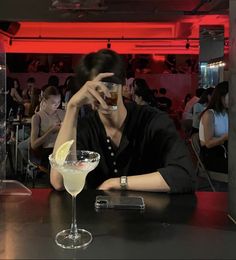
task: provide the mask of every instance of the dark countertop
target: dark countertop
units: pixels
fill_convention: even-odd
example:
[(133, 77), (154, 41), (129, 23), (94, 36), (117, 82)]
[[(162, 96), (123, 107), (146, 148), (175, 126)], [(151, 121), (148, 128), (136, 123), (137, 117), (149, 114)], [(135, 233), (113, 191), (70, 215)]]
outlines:
[[(32, 196), (0, 196), (0, 259), (68, 259), (97, 258), (124, 259), (161, 259), (236, 259), (236, 227), (227, 216), (227, 193), (214, 192), (197, 192), (196, 194), (174, 195), (144, 192), (128, 192), (127, 195), (134, 195), (143, 196), (147, 207), (144, 212), (133, 210), (104, 210), (96, 212), (94, 208), (94, 203), (96, 195), (104, 193), (100, 191), (84, 191), (79, 194), (77, 200), (77, 219), (79, 227), (89, 230), (93, 236), (93, 240), (87, 249), (68, 250), (58, 247), (54, 241), (56, 233), (71, 226), (71, 196), (65, 192), (58, 192), (47, 189), (32, 189)], [(114, 193), (119, 196), (119, 192)]]

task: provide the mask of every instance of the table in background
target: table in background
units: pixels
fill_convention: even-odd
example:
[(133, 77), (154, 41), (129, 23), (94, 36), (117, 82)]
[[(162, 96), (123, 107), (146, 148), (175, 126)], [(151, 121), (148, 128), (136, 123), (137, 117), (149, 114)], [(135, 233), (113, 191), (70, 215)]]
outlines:
[[(25, 127), (27, 126), (31, 126), (31, 118), (24, 118), (20, 121), (18, 120), (14, 120), (10, 122), (7, 123), (10, 124), (13, 126), (15, 126), (15, 158), (14, 168), (15, 176), (17, 175), (18, 161), (18, 153), (19, 135), (19, 128), (22, 127), (22, 135), (23, 139), (20, 141), (23, 141), (25, 137)], [(22, 171), (22, 167), (21, 165), (21, 169)], [(21, 162), (22, 164), (22, 161)]]
[(37, 258), (66, 259), (71, 258), (75, 259), (90, 258), (129, 259), (137, 258), (142, 259), (231, 259), (236, 259), (236, 226), (227, 218), (227, 193), (199, 192), (194, 195), (173, 195), (143, 192), (129, 192), (128, 194), (143, 196), (147, 207), (144, 212), (133, 210), (104, 210), (97, 213), (94, 208), (94, 203), (96, 195), (104, 193), (97, 191), (83, 191), (77, 198), (78, 226), (89, 230), (93, 235), (93, 240), (86, 250), (66, 250), (58, 247), (53, 240), (57, 232), (69, 227), (71, 222), (71, 197), (65, 192), (56, 192), (49, 189), (34, 189), (32, 196), (26, 197), (0, 196), (0, 238), (0, 259), (8, 258), (13, 259)]

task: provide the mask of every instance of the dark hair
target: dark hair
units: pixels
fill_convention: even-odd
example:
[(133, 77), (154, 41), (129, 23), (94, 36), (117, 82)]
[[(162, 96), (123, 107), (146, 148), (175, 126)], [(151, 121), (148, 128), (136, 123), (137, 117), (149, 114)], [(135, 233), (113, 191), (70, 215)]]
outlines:
[(63, 86), (66, 88), (68, 87), (69, 81), (73, 78), (72, 74), (71, 76), (69, 76), (66, 78)]
[(29, 79), (28, 77), (27, 83), (35, 83), (35, 78), (34, 77), (30, 77)]
[(75, 77), (71, 77), (68, 82), (67, 85), (67, 91), (71, 91), (71, 95), (73, 95), (78, 91), (77, 84), (77, 78)]
[(221, 99), (228, 93), (228, 83), (227, 81), (223, 81), (216, 86), (212, 95), (211, 100), (206, 109), (202, 112), (201, 117), (205, 112), (205, 111), (209, 109), (213, 109), (216, 113), (220, 113), (224, 111), (225, 109), (224, 105), (223, 104)]
[(210, 88), (204, 90), (201, 96), (200, 97), (199, 101), (198, 102), (198, 103), (203, 104), (207, 104), (209, 101), (208, 96), (212, 96), (213, 91), (214, 93), (214, 88), (210, 87)]
[(20, 96), (22, 95), (22, 90), (20, 84), (20, 82), (18, 78), (13, 78), (13, 86), (15, 89), (15, 80), (17, 82), (18, 88), (17, 86), (17, 91)]
[(160, 94), (165, 95), (167, 92), (168, 91), (164, 88), (160, 88), (159, 91)]
[(57, 87), (59, 84), (59, 78), (56, 76), (55, 75), (51, 75), (48, 80), (48, 84), (49, 86), (53, 86)]
[(53, 86), (49, 86), (44, 90), (43, 95), (43, 97), (46, 99), (50, 98), (48, 97), (51, 96), (55, 96), (60, 95), (61, 97), (61, 95), (57, 87)]
[(205, 90), (204, 88), (197, 88), (195, 92), (195, 95), (200, 98), (202, 94)]
[(7, 79), (6, 84), (7, 82), (6, 87), (8, 92), (9, 90), (9, 93), (14, 86), (14, 82), (13, 78), (9, 77), (7, 77)]
[(203, 104), (209, 103), (208, 102), (208, 94), (206, 90), (205, 89), (200, 97), (200, 100), (199, 98), (198, 103)]
[(40, 95), (40, 89), (34, 88), (33, 87), (30, 99), (31, 100), (30, 105), (29, 112), (29, 116), (32, 116), (34, 114), (35, 110), (39, 105), (40, 103), (39, 99)]
[(77, 72), (78, 78), (78, 88), (82, 87), (86, 82), (86, 81), (90, 80), (92, 75), (96, 75), (100, 73), (109, 72), (113, 72), (114, 76), (106, 78), (106, 80), (104, 77), (103, 81), (107, 81), (116, 83), (120, 84), (124, 84), (125, 82), (125, 66), (122, 57), (112, 50), (108, 49), (103, 49), (96, 52), (90, 53), (82, 57), (82, 59), (80, 60)]
[(212, 95), (213, 93), (215, 89), (216, 88), (210, 87), (206, 89), (207, 95), (213, 96)]
[(140, 97), (142, 97), (142, 99), (150, 105), (152, 106), (156, 106), (156, 100), (154, 95), (152, 91), (149, 87), (147, 83), (144, 79), (138, 78), (136, 78), (133, 82), (134, 90), (134, 94)]
[[(16, 81), (18, 85), (18, 89), (20, 89), (20, 82), (17, 78), (13, 78), (13, 83)], [(14, 86), (15, 88), (15, 85)]]

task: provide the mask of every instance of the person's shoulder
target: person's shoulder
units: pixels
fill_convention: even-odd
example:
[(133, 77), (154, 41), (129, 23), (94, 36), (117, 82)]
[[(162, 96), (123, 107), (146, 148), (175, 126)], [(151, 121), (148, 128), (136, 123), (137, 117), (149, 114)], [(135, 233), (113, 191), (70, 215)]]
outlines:
[(142, 119), (146, 121), (155, 118), (163, 117), (161, 116), (167, 117), (167, 113), (158, 109), (158, 108), (147, 105), (137, 105), (136, 103), (132, 103), (127, 105), (126, 106), (127, 110), (129, 114), (130, 114), (132, 118), (136, 118), (137, 116), (140, 120)]
[(207, 109), (203, 114), (201, 118), (203, 122), (205, 122), (213, 119), (214, 117), (214, 110), (212, 109)]
[(41, 120), (42, 114), (41, 112), (43, 111), (39, 111), (37, 112), (32, 116), (31, 121), (32, 122), (39, 122)]
[(32, 117), (32, 118), (37, 117), (41, 117), (43, 113), (43, 112), (44, 111), (40, 110), (36, 112), (35, 113)]

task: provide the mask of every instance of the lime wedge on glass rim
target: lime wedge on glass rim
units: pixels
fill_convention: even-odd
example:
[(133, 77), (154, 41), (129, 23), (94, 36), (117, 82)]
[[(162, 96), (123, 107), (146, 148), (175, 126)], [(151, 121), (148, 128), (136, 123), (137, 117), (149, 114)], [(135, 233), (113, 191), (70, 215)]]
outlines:
[(55, 162), (59, 165), (63, 165), (70, 151), (71, 147), (74, 142), (74, 140), (69, 140), (71, 141), (68, 141), (62, 144), (57, 150), (55, 154)]

